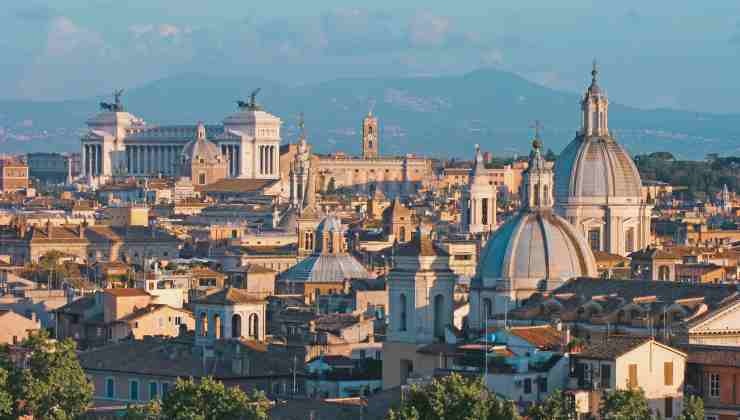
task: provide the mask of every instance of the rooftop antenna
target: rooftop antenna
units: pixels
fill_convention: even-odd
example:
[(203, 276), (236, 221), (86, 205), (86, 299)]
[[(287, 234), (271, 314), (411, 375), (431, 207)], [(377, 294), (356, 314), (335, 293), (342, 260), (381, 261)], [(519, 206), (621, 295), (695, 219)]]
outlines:
[(370, 99), (369, 103), (368, 116), (372, 116), (376, 103), (375, 99)]

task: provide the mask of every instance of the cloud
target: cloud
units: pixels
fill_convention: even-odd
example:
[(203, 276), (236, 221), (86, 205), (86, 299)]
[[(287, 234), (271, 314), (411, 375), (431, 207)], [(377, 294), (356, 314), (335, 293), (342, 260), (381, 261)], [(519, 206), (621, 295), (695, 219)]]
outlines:
[(419, 12), (414, 15), (409, 24), (407, 31), (408, 41), (411, 47), (440, 47), (445, 45), (451, 33), (452, 25), (449, 18), (435, 15), (428, 12)]
[(83, 48), (94, 48), (98, 49), (104, 45), (102, 38), (96, 33), (79, 26), (68, 17), (60, 16), (52, 19), (45, 49), (44, 54), (51, 57), (59, 57), (73, 53)]

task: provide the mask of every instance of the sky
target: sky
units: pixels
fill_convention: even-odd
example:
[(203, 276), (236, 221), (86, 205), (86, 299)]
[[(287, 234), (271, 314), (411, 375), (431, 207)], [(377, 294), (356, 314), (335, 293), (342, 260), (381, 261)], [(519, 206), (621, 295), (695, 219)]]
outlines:
[(509, 71), (554, 89), (581, 92), (594, 58), (599, 62), (603, 81), (612, 101), (643, 108), (672, 108), (723, 113), (740, 113), (740, 77), (740, 3), (736, 0), (650, 0), (557, 0), (508, 1), (486, 0), (381, 0), (358, 2), (350, 0), (274, 0), (266, 2), (240, 0), (3, 0), (0, 16), (0, 99), (58, 100), (102, 95), (119, 87), (129, 88), (183, 73), (256, 76), (296, 85), (350, 77), (430, 76), (463, 73), (487, 66)]

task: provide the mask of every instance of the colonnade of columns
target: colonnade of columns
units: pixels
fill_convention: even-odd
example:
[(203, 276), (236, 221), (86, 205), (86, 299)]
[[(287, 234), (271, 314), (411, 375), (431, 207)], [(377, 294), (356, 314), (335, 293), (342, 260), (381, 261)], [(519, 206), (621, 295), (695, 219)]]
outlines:
[(101, 175), (103, 166), (102, 161), (103, 156), (102, 149), (102, 145), (98, 144), (84, 144), (82, 150), (83, 170), (85, 176), (97, 176)]
[(169, 145), (130, 145), (126, 147), (126, 166), (128, 175), (155, 175), (160, 173), (164, 175), (174, 175), (177, 170), (177, 167), (183, 146)]
[(275, 145), (260, 145), (258, 151), (259, 149), (259, 163), (260, 167), (259, 174), (262, 175), (275, 175), (277, 171), (276, 158), (276, 154), (277, 150)]
[(221, 146), (221, 151), (223, 156), (229, 160), (229, 177), (238, 177), (241, 172), (241, 149), (239, 145), (235, 144), (227, 144)]

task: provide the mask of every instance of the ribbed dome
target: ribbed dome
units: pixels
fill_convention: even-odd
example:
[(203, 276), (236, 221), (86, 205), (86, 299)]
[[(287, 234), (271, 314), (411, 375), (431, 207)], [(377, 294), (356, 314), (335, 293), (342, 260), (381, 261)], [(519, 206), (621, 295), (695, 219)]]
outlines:
[(610, 198), (618, 197), (632, 199), (638, 203), (640, 199), (641, 181), (639, 173), (631, 158), (622, 146), (609, 136), (578, 136), (566, 147), (557, 160), (555, 168), (556, 198), (557, 203), (564, 203), (574, 199), (584, 198), (595, 204), (601, 204)]
[(206, 129), (201, 123), (196, 128), (196, 138), (188, 143), (184, 147), (181, 155), (184, 160), (191, 161), (196, 161), (202, 159), (206, 162), (213, 162), (220, 160), (221, 154), (217, 145), (211, 142), (206, 139)]
[(285, 272), (281, 277), (285, 280), (299, 282), (340, 282), (355, 278), (359, 278), (363, 279), (370, 278), (370, 275), (360, 262), (359, 262), (352, 256), (348, 254), (326, 254), (309, 256)]
[(478, 269), (478, 276), (484, 280), (489, 279), (511, 281), (511, 287), (518, 289), (536, 289), (540, 280), (565, 280), (580, 276), (596, 277), (597, 271), (594, 256), (584, 240), (569, 223), (549, 210), (542, 211), (522, 211), (498, 229), (490, 239), (481, 253), (481, 259)]

